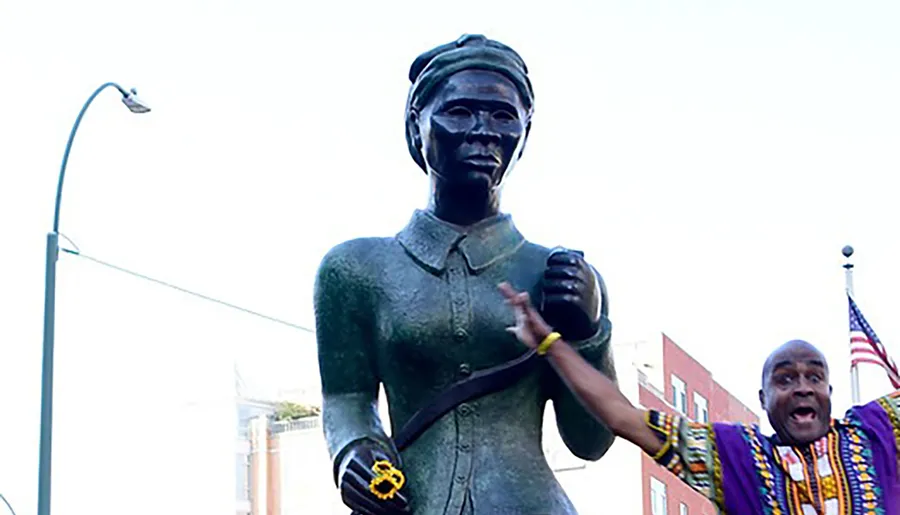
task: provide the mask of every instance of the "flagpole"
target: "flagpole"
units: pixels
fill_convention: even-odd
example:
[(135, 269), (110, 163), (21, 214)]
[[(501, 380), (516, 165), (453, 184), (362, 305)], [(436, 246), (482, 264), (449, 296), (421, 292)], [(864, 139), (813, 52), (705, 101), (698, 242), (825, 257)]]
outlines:
[[(849, 261), (854, 252), (853, 246), (846, 245), (842, 250), (842, 254), (848, 261), (842, 266), (845, 270), (845, 292), (851, 299), (853, 296), (853, 271), (854, 265)], [(860, 405), (860, 391), (858, 365), (852, 363), (851, 370), (851, 395), (853, 405)]]

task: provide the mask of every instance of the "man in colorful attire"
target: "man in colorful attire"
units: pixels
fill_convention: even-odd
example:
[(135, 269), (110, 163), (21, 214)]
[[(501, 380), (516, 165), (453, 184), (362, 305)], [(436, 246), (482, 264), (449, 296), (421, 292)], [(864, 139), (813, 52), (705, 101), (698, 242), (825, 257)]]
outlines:
[(765, 437), (757, 426), (724, 423), (700, 424), (666, 413), (635, 408), (609, 379), (588, 364), (549, 327), (532, 307), (527, 295), (502, 284), (501, 289), (516, 312), (516, 326), (510, 329), (524, 343), (547, 356), (551, 364), (587, 408), (617, 435), (639, 446), (663, 466), (715, 503), (720, 512), (732, 515), (900, 515), (900, 477), (897, 470), (900, 457), (900, 391), (851, 409), (842, 420), (831, 419), (831, 390), (825, 358), (812, 344), (797, 340), (786, 343), (771, 354), (763, 369), (760, 401), (776, 434)]
[(757, 426), (720, 423), (708, 425), (698, 424), (679, 417), (655, 411), (647, 411), (647, 422), (664, 446), (652, 457), (658, 462), (715, 503), (723, 514), (811, 515), (867, 514), (876, 515), (899, 515), (900, 487), (898, 480), (898, 449), (900, 445), (900, 391), (870, 403), (850, 409), (843, 420), (833, 420), (825, 435), (813, 441), (788, 445), (777, 435), (765, 437)]

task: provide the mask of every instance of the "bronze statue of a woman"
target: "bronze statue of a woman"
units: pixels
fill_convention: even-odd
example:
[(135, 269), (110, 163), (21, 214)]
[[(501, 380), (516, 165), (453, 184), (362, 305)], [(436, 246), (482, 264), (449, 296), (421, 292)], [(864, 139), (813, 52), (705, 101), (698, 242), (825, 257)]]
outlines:
[[(466, 36), (422, 54), (412, 63), (406, 117), (406, 136), (411, 157), (430, 176), (431, 194), (427, 209), (415, 211), (408, 225), (392, 238), (359, 238), (339, 244), (326, 254), (318, 271), (315, 292), (316, 329), (322, 385), (325, 434), (334, 465), (334, 476), (346, 505), (362, 514), (574, 514), (575, 510), (545, 460), (540, 443), (545, 402), (554, 402), (558, 428), (567, 447), (580, 459), (600, 460), (614, 440), (609, 430), (589, 414), (544, 361), (510, 383), (479, 396), (458, 397), (428, 423), (421, 423), (415, 439), (396, 446), (397, 432), (419, 412), (433, 405), (449, 388), (521, 357), (526, 350), (507, 329), (515, 319), (496, 286), (504, 280), (538, 301), (547, 320), (597, 368), (613, 379), (615, 372), (609, 347), (611, 329), (604, 281), (577, 251), (552, 250), (527, 241), (499, 208), (501, 186), (523, 152), (530, 128), (534, 96), (525, 63), (512, 48), (480, 36)], [(394, 440), (385, 435), (377, 411), (379, 384), (385, 388)], [(397, 472), (391, 491), (378, 488), (379, 467)], [(538, 201), (553, 203), (552, 195)]]

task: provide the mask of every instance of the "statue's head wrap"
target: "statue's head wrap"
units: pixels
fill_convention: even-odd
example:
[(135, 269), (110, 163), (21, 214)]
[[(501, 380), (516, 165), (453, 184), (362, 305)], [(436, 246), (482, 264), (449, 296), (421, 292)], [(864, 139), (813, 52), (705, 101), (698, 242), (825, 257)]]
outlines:
[[(480, 35), (464, 35), (454, 42), (442, 45), (426, 52), (417, 57), (410, 67), (409, 78), (412, 84), (409, 92), (406, 109), (407, 120), (411, 109), (421, 110), (441, 83), (453, 74), (465, 70), (476, 69), (496, 72), (508, 78), (517, 88), (529, 118), (533, 111), (534, 94), (528, 75), (528, 70), (522, 58), (511, 48), (503, 44)], [(408, 127), (406, 134), (409, 152), (417, 164), (425, 171), (426, 167), (424, 159), (414, 142), (412, 134)]]

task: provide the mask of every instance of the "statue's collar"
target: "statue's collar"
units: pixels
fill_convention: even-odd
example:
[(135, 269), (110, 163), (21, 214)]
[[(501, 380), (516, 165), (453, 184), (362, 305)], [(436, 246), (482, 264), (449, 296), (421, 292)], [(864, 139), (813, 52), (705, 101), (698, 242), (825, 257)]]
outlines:
[(440, 220), (431, 214), (422, 210), (416, 210), (410, 222), (397, 236), (398, 241), (413, 258), (433, 273), (443, 272), (449, 252), (458, 247), (464, 257), (471, 271), (477, 273), (511, 254), (520, 248), (525, 240), (514, 225), (510, 215), (502, 214), (494, 216), (467, 227), (457, 227)]

